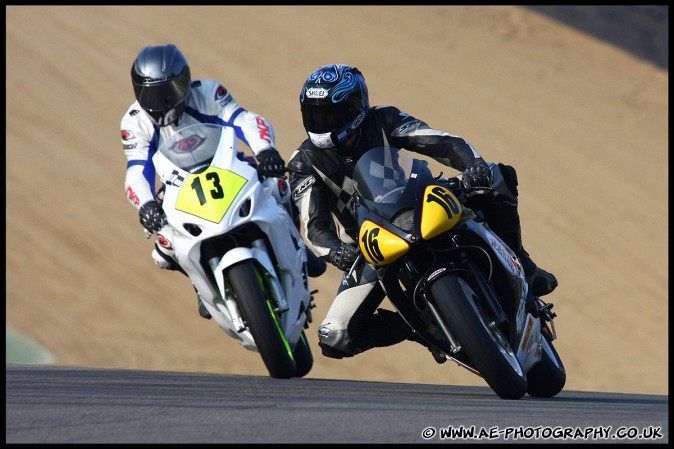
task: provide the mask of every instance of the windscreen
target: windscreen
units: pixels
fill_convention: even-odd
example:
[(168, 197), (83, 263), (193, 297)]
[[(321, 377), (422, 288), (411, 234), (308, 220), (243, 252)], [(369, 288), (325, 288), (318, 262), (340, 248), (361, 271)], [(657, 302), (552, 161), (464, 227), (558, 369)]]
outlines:
[(219, 144), (223, 130), (223, 126), (212, 124), (197, 124), (181, 128), (169, 137), (161, 139), (159, 151), (173, 163), (184, 170), (191, 172), (195, 172), (208, 166), (213, 158)]
[(412, 174), (413, 158), (406, 152), (394, 147), (377, 147), (367, 151), (358, 161), (354, 170), (354, 182), (357, 192), (362, 198), (379, 203), (396, 203), (402, 194), (409, 178)]

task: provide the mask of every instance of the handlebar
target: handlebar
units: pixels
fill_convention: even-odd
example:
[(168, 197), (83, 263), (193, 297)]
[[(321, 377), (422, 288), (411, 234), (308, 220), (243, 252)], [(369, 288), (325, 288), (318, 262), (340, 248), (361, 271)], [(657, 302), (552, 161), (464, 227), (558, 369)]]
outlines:
[(484, 195), (495, 191), (494, 187), (486, 186), (482, 186), (466, 187), (463, 183), (462, 178), (458, 177), (445, 178), (439, 177), (435, 179), (440, 183), (454, 192), (460, 196), (465, 196), (469, 198), (478, 195)]

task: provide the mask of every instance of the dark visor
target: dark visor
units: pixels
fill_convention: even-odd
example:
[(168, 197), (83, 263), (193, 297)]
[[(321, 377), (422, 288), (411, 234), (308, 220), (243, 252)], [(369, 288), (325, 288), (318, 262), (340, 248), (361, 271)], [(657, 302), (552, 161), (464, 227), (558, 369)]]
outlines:
[(188, 93), (190, 79), (189, 70), (184, 69), (178, 77), (172, 80), (148, 85), (138, 85), (134, 83), (134, 90), (139, 103), (146, 111), (167, 111), (173, 108)]
[(304, 114), (304, 126), (307, 131), (318, 134), (322, 134), (338, 130), (344, 126), (357, 115), (358, 110), (347, 103), (338, 103), (330, 106), (322, 105), (303, 104)]

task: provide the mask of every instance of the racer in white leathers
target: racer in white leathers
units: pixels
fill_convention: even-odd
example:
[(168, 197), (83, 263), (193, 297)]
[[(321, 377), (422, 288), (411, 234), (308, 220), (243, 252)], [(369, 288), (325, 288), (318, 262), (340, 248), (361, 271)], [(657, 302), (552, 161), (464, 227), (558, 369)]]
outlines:
[[(176, 128), (198, 123), (212, 123), (233, 127), (237, 137), (251, 149), (257, 160), (239, 151), (239, 157), (257, 168), (260, 177), (284, 177), (285, 163), (275, 147), (275, 134), (272, 124), (264, 117), (240, 106), (225, 87), (217, 81), (208, 79), (192, 79), (187, 61), (176, 46), (169, 44), (160, 46), (147, 46), (140, 51), (131, 68), (131, 76), (136, 98), (125, 113), (121, 121), (121, 140), (127, 160), (125, 191), (128, 200), (139, 212), (140, 221), (148, 233), (157, 233), (165, 223), (166, 218), (161, 205), (162, 189), (157, 190), (157, 177), (152, 160), (161, 139), (175, 132)], [(162, 251), (162, 242), (160, 238), (151, 255), (160, 268), (184, 272), (174, 258)], [(211, 318), (200, 303), (200, 315), (206, 318)], [(320, 275), (326, 267), (315, 269), (313, 275)]]
[[(158, 148), (159, 140), (174, 133), (178, 123), (182, 126), (199, 123), (218, 123), (224, 126), (231, 126), (235, 128), (237, 136), (257, 155), (263, 150), (274, 149), (274, 131), (271, 123), (264, 117), (240, 107), (225, 87), (216, 81), (205, 79), (196, 79), (191, 82), (190, 97), (186, 103), (185, 110), (175, 123), (164, 126), (156, 125), (136, 101), (129, 107), (121, 121), (121, 135), (124, 151), (128, 161), (125, 182), (125, 192), (130, 203), (138, 209), (149, 201), (154, 200), (157, 194), (155, 187), (155, 169), (151, 159)], [(239, 152), (241, 158), (246, 159), (242, 152)], [(248, 160), (254, 164), (254, 160)]]
[[(122, 143), (127, 160), (126, 175), (124, 186), (129, 202), (139, 209), (149, 201), (155, 200), (157, 194), (154, 168), (152, 157), (157, 150), (159, 139), (174, 133), (178, 124), (182, 127), (198, 123), (217, 123), (235, 128), (237, 136), (257, 155), (266, 150), (270, 150), (276, 154), (274, 130), (270, 121), (256, 113), (242, 108), (223, 85), (214, 80), (196, 79), (190, 81), (188, 90), (181, 99), (182, 103), (176, 112), (172, 107), (165, 115), (175, 114), (175, 117), (162, 117), (156, 120), (146, 111), (138, 100), (134, 101), (124, 115), (121, 123)], [(152, 71), (152, 65), (160, 63), (148, 59), (152, 57), (175, 60), (182, 56), (176, 46), (169, 45), (158, 47), (147, 47), (142, 50), (134, 63), (134, 72), (140, 61), (146, 64), (141, 70)], [(277, 165), (281, 166), (278, 171), (279, 176), (283, 176), (285, 163), (281, 156), (277, 156)], [(189, 69), (186, 64), (177, 62), (177, 69)], [(150, 88), (155, 87), (147, 83)]]
[[(180, 116), (179, 121), (181, 127), (199, 123), (218, 123), (225, 126), (233, 126), (236, 130), (236, 134), (257, 156), (262, 150), (274, 149), (274, 130), (271, 123), (264, 117), (241, 107), (223, 85), (214, 80), (198, 79), (192, 81), (190, 97), (186, 105), (185, 112)], [(154, 124), (136, 100), (125, 113), (121, 124), (122, 142), (127, 160), (126, 177), (124, 184), (127, 198), (138, 209), (147, 202), (155, 199), (157, 193), (155, 189), (155, 173), (152, 157), (157, 150), (159, 140), (174, 133), (177, 123), (161, 127)]]

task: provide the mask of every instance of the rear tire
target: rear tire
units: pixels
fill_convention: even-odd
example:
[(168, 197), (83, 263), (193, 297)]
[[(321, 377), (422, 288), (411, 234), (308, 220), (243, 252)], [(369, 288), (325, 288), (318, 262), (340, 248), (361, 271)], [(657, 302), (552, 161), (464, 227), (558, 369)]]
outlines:
[(542, 333), (542, 358), (540, 362), (532, 367), (527, 374), (528, 382), (529, 382), (527, 392), (530, 396), (548, 398), (557, 395), (564, 387), (566, 378), (566, 374), (564, 366), (552, 343), (546, 335)]
[(260, 355), (271, 377), (288, 379), (294, 376), (296, 371), (296, 365), (292, 351), (269, 301), (265, 297), (257, 273), (252, 261), (245, 261), (231, 267), (228, 271), (228, 276), (237, 299), (242, 316), (252, 335)]
[(527, 393), (527, 378), (523, 371), (515, 354), (506, 340), (502, 335), (497, 335), (498, 330), (491, 329), (476, 303), (476, 294), (463, 278), (454, 275), (448, 275), (435, 281), (431, 287), (432, 296), (440, 314), (452, 334), (458, 341), (470, 362), (496, 394), (503, 399), (520, 399)]

